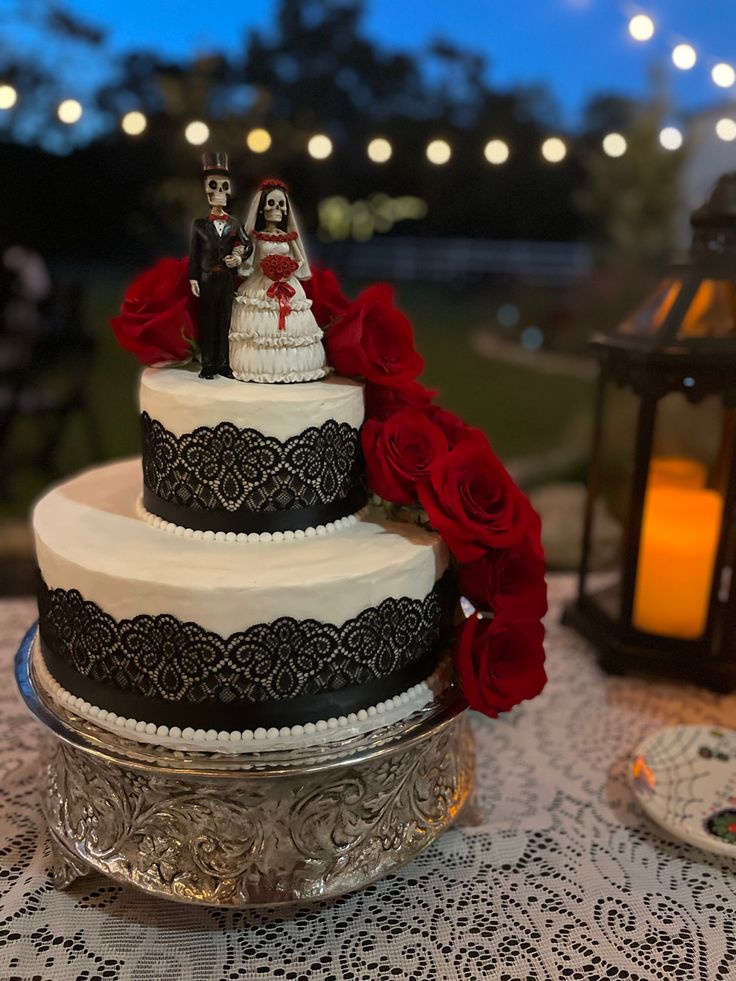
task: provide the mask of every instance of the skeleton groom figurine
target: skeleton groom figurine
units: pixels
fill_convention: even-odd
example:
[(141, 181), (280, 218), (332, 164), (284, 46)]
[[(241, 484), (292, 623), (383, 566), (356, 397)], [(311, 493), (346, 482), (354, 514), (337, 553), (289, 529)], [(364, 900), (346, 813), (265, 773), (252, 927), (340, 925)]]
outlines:
[(189, 259), (189, 276), (192, 293), (200, 298), (199, 337), (202, 365), (199, 377), (211, 379), (218, 375), (233, 377), (229, 363), (228, 340), (235, 283), (234, 275), (253, 252), (253, 245), (240, 222), (230, 216), (225, 210), (230, 198), (232, 187), (228, 169), (228, 159), (226, 153), (206, 153), (201, 157), (205, 192), (210, 205), (210, 213), (207, 219), (195, 219), (192, 226)]

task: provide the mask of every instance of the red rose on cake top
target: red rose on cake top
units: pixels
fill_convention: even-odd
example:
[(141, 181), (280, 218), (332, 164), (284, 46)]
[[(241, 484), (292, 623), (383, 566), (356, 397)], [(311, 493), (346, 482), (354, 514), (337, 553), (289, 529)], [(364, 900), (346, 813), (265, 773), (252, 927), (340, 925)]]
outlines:
[(191, 292), (188, 274), (188, 261), (166, 258), (137, 276), (126, 291), (119, 316), (112, 318), (111, 326), (121, 346), (132, 353), (142, 363), (148, 365), (160, 365), (188, 361), (196, 349), (197, 327), (196, 302)]

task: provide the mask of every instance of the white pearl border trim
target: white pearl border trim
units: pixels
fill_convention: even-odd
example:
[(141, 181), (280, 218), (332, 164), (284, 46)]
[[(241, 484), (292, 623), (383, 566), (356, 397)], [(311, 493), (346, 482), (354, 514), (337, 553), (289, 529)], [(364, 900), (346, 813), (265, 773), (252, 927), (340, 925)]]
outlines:
[(215, 532), (211, 530), (205, 531), (183, 527), (167, 521), (147, 511), (143, 504), (142, 496), (138, 496), (136, 503), (136, 513), (139, 518), (151, 526), (179, 537), (208, 541), (255, 544), (265, 542), (285, 542), (328, 535), (353, 526), (364, 517), (365, 507), (355, 513), (326, 524), (301, 530), (270, 533), (266, 532), (256, 533)]
[(39, 683), (52, 699), (68, 710), (92, 723), (118, 735), (141, 742), (154, 744), (177, 750), (191, 749), (202, 752), (238, 753), (313, 745), (364, 733), (399, 721), (425, 706), (449, 684), (449, 663), (444, 660), (426, 680), (387, 700), (345, 716), (289, 727), (235, 731), (222, 731), (172, 727), (118, 716), (68, 692), (48, 671), (36, 639), (33, 650), (34, 667)]

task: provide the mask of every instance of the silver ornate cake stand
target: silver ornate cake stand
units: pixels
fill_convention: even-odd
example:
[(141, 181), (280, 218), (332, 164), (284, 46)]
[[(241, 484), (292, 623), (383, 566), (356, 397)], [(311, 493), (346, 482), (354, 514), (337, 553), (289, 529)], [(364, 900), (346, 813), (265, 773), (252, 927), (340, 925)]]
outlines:
[(23, 699), (44, 730), (41, 746), (42, 807), (51, 835), (55, 882), (59, 889), (94, 871), (169, 900), (232, 907), (284, 904), (332, 897), (361, 888), (415, 857), (462, 813), (471, 820), (475, 769), (473, 740), (461, 696), (450, 688), (429, 707), (401, 722), (364, 735), (295, 750), (223, 755), (174, 752), (119, 737), (52, 703), (39, 687), (33, 666), (35, 627), (28, 632), (16, 656), (16, 678)]

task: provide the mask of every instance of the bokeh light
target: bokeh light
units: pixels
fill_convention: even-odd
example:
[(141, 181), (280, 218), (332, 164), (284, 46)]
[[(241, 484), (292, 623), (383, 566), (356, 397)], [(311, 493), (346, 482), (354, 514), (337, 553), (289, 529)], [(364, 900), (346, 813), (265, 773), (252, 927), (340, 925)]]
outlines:
[(711, 76), (714, 83), (721, 88), (731, 88), (736, 82), (736, 72), (733, 67), (729, 64), (723, 62), (714, 66), (711, 72)]
[(132, 136), (137, 136), (143, 133), (147, 127), (147, 121), (146, 117), (142, 112), (133, 110), (124, 115), (121, 121), (121, 127), (126, 134)]
[(630, 19), (628, 27), (631, 36), (635, 41), (644, 42), (649, 40), (654, 36), (655, 28), (654, 22), (651, 17), (642, 13), (634, 16)]
[(308, 153), (313, 159), (320, 160), (326, 159), (332, 154), (333, 148), (333, 144), (330, 138), (324, 134), (315, 134), (310, 139), (307, 146)]
[(486, 143), (484, 150), (485, 159), (490, 163), (494, 165), (500, 165), (504, 163), (509, 159), (510, 151), (506, 142), (500, 139), (492, 139)]
[(250, 130), (246, 136), (246, 146), (253, 152), (259, 154), (267, 152), (270, 148), (272, 144), (272, 137), (268, 130), (262, 127), (257, 127)]
[(432, 141), (427, 145), (426, 152), (426, 156), (430, 163), (437, 165), (444, 165), (450, 160), (452, 153), (451, 148), (448, 142), (442, 139), (437, 139)]
[(367, 149), (367, 155), (372, 162), (381, 164), (386, 162), (391, 158), (393, 151), (391, 144), (386, 138), (373, 138), (368, 144)]
[(683, 143), (683, 136), (680, 130), (672, 125), (661, 129), (659, 136), (659, 140), (662, 147), (669, 151), (673, 151), (679, 149)]
[(17, 91), (12, 85), (6, 84), (2, 84), (0, 87), (0, 110), (7, 110), (12, 108), (17, 102)]
[(697, 62), (697, 55), (695, 50), (690, 44), (682, 43), (675, 46), (672, 52), (672, 60), (674, 65), (681, 70), (689, 70), (693, 68)]
[(83, 109), (81, 104), (75, 99), (66, 99), (61, 102), (57, 109), (57, 114), (60, 121), (68, 125), (78, 122), (81, 118), (83, 114)]
[(202, 145), (209, 139), (210, 131), (206, 123), (199, 121), (192, 121), (187, 126), (184, 133), (186, 141), (193, 145)]
[(567, 156), (567, 147), (564, 141), (558, 137), (550, 137), (544, 140), (541, 149), (542, 154), (545, 160), (550, 163), (559, 163)]
[(622, 156), (626, 153), (627, 147), (627, 142), (624, 136), (619, 133), (613, 132), (606, 135), (602, 142), (602, 146), (605, 153), (612, 158), (617, 158)]
[(736, 139), (736, 120), (725, 117), (718, 120), (715, 127), (716, 133), (719, 138), (726, 142), (730, 142)]
[(521, 343), (524, 348), (529, 351), (537, 351), (544, 345), (544, 332), (537, 326), (531, 325), (524, 328), (521, 333), (520, 338)]
[(520, 316), (518, 308), (512, 303), (504, 303), (497, 309), (496, 318), (499, 324), (504, 327), (510, 328), (514, 326), (518, 323)]

